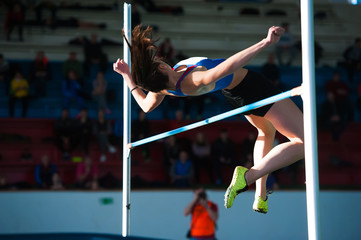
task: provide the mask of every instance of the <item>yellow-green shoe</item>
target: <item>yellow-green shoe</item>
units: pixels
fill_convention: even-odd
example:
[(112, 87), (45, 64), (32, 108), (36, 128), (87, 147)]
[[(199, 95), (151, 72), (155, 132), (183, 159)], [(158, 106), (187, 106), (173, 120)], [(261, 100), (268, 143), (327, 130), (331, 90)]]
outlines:
[(248, 186), (245, 178), (245, 174), (248, 170), (247, 168), (239, 166), (237, 166), (234, 171), (231, 184), (229, 186), (225, 194), (225, 206), (226, 208), (230, 208), (233, 204), (233, 202), (235, 198), (238, 194), (247, 190), (248, 190)]
[(268, 211), (268, 205), (267, 200), (268, 202), (268, 197), (266, 197), (266, 201), (265, 199), (264, 201), (260, 195), (258, 198), (256, 198), (253, 204), (253, 210), (260, 213), (266, 214)]

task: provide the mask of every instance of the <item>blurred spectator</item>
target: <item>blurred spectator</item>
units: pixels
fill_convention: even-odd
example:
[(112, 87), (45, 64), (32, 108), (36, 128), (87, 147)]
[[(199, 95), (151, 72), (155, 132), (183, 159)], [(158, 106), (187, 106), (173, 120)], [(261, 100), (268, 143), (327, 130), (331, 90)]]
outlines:
[(100, 181), (93, 179), (95, 180), (91, 181), (90, 186), (90, 190), (100, 190), (101, 188), (99, 182)]
[(62, 183), (60, 176), (58, 172), (54, 172), (56, 173), (53, 173), (52, 178), (52, 185), (50, 187), (51, 190), (63, 190), (65, 189)]
[(341, 76), (339, 72), (335, 71), (331, 80), (328, 80), (325, 84), (326, 93), (332, 93), (336, 104), (340, 107), (339, 108), (343, 110), (342, 114), (346, 114), (347, 120), (352, 121), (353, 121), (354, 116), (354, 112), (353, 107), (350, 101), (350, 90), (348, 86), (345, 82), (341, 80)]
[(106, 100), (107, 86), (107, 81), (105, 80), (103, 72), (98, 71), (96, 79), (93, 82), (93, 89), (92, 93), (93, 97), (96, 101), (98, 104), (98, 109), (100, 109), (104, 111), (108, 114), (111, 114), (111, 112), (109, 108), (108, 109)]
[(11, 187), (11, 186), (8, 182), (6, 177), (2, 175), (0, 175), (0, 190), (4, 190), (12, 188)]
[(167, 172), (167, 175), (170, 171), (170, 167), (174, 164), (175, 164), (178, 158), (180, 151), (180, 147), (178, 143), (177, 137), (174, 135), (172, 135), (165, 139), (164, 147), (163, 149), (163, 153), (165, 168)]
[(173, 186), (183, 188), (190, 187), (191, 182), (193, 175), (193, 166), (192, 162), (189, 158), (187, 151), (181, 149), (178, 160), (171, 166), (170, 173), (171, 178)]
[(262, 74), (276, 85), (279, 89), (283, 90), (284, 88), (284, 87), (280, 80), (280, 71), (278, 66), (275, 62), (275, 55), (272, 53), (271, 52), (268, 56), (267, 61), (262, 67)]
[(201, 168), (207, 170), (209, 178), (209, 182), (212, 183), (213, 181), (213, 172), (211, 158), (211, 146), (207, 140), (205, 135), (204, 132), (199, 131), (196, 135), (194, 140), (192, 144), (192, 151), (195, 174), (195, 177), (196, 183), (200, 183)]
[(22, 71), (16, 71), (14, 77), (11, 82), (10, 86), (9, 99), (9, 111), (10, 117), (14, 117), (15, 103), (19, 99), (22, 103), (22, 117), (26, 117), (29, 101), (29, 86), (28, 82), (23, 76), (21, 72)]
[[(118, 188), (118, 189), (122, 187), (122, 180), (115, 176), (112, 172), (108, 171), (108, 172), (101, 177), (100, 177), (98, 181), (93, 181), (92, 185), (92, 189), (95, 190), (102, 188), (111, 189)], [(132, 181), (132, 186), (134, 186), (133, 183)], [(133, 177), (132, 180), (134, 179)]]
[(171, 114), (173, 114), (174, 109), (179, 109), (177, 110), (182, 111), (184, 104), (184, 98), (180, 99), (176, 97), (172, 96), (169, 96), (167, 101), (163, 103), (162, 104), (162, 109), (163, 119), (172, 119), (175, 117)]
[(271, 52), (268, 56), (267, 61), (262, 67), (262, 71), (263, 75), (273, 82), (277, 82), (280, 78), (280, 72), (279, 68), (275, 62), (275, 55), (272, 53)]
[(50, 163), (49, 156), (47, 155), (43, 155), (40, 163), (36, 165), (35, 172), (35, 177), (36, 183), (39, 188), (47, 189), (51, 187), (53, 184), (53, 174), (56, 173), (56, 167), (54, 164)]
[(353, 45), (349, 46), (344, 52), (343, 55), (345, 62), (341, 65), (344, 65), (348, 72), (348, 78), (350, 82), (353, 82), (353, 78), (356, 71), (361, 69), (361, 38), (356, 38)]
[(47, 1), (34, 1), (35, 7), (34, 5), (34, 9), (36, 14), (36, 21), (40, 24), (44, 21), (43, 14), (44, 9), (45, 9), (50, 11), (51, 18), (55, 19), (58, 6), (57, 6), (56, 2), (49, 1), (45, 0)]
[(154, 1), (150, 0), (136, 0), (135, 3), (141, 5), (146, 11), (151, 12), (158, 12), (159, 10), (157, 6), (155, 5)]
[[(270, 194), (273, 193), (273, 191), (278, 190), (280, 188), (274, 173), (272, 173), (268, 175), (266, 185), (266, 190), (268, 196)], [(294, 183), (296, 183), (295, 181)]]
[(163, 60), (171, 66), (175, 65), (174, 64), (174, 48), (171, 42), (170, 38), (166, 38), (160, 45), (158, 49), (158, 56), (162, 58), (163, 58)]
[(275, 53), (277, 58), (280, 65), (285, 65), (283, 58), (286, 53), (288, 55), (288, 59), (286, 63), (287, 67), (291, 65), (297, 53), (297, 50), (295, 46), (295, 41), (293, 35), (290, 30), (290, 24), (288, 23), (283, 23), (282, 26), (285, 30), (285, 31), (280, 38), (279, 42), (275, 44)]
[(200, 119), (203, 115), (204, 108), (207, 101), (212, 101), (211, 97), (209, 95), (203, 94), (205, 95), (202, 95), (194, 97), (185, 97), (184, 100), (184, 112), (186, 116), (187, 119), (191, 119), (191, 110), (192, 106), (196, 106), (197, 110), (196, 112), (197, 114), (197, 119)]
[(138, 118), (132, 122), (132, 130), (133, 130), (132, 134), (132, 138), (136, 141), (147, 137), (150, 136), (150, 124), (147, 118), (146, 119), (146, 115), (142, 110), (138, 110)]
[[(182, 110), (180, 109), (178, 109), (175, 113), (175, 119), (170, 120), (170, 128), (173, 129), (179, 128), (184, 126), (187, 122), (184, 118), (184, 114)], [(189, 152), (191, 149), (190, 144), (191, 146), (191, 142), (187, 137), (186, 133), (182, 132), (184, 133), (177, 134), (178, 143), (179, 143), (181, 149)]]
[(3, 92), (7, 95), (9, 93), (10, 79), (10, 68), (8, 63), (4, 58), (3, 54), (0, 54), (0, 82), (4, 82), (5, 86), (5, 92)]
[(31, 82), (35, 85), (35, 95), (38, 97), (45, 97), (46, 95), (46, 83), (51, 80), (51, 73), (50, 64), (48, 59), (45, 55), (44, 51), (38, 51), (38, 52), (34, 61), (31, 67), (30, 74), (31, 78)]
[(112, 133), (112, 127), (110, 121), (107, 119), (105, 119), (105, 115), (103, 110), (98, 110), (98, 119), (94, 122), (93, 127), (93, 132), (97, 139), (100, 145), (101, 149), (101, 154), (100, 161), (104, 163), (107, 159), (106, 154), (108, 150), (111, 154), (116, 152), (116, 148), (110, 144), (109, 138)]
[(138, 7), (138, 5), (136, 2), (132, 4), (131, 13), (131, 21), (132, 27), (130, 28), (134, 29), (135, 26), (143, 24), (142, 23), (141, 16), (141, 12), (140, 14)]
[(123, 131), (124, 131), (123, 127), (123, 123), (124, 119), (123, 118), (119, 118), (115, 120), (113, 127), (113, 140), (115, 145), (119, 145), (123, 143)]
[(70, 71), (73, 71), (81, 82), (83, 82), (83, 69), (82, 64), (77, 58), (77, 53), (73, 51), (69, 53), (69, 58), (64, 62), (62, 66), (62, 70), (64, 78), (67, 78)]
[(105, 73), (107, 69), (107, 55), (103, 52), (102, 48), (102, 44), (99, 40), (97, 35), (96, 34), (92, 34), (90, 40), (91, 41), (85, 41), (83, 46), (85, 62), (84, 60), (84, 71), (87, 76), (89, 76), (90, 72), (90, 67), (95, 64), (99, 66), (99, 71)]
[(68, 42), (69, 45), (83, 46), (89, 41), (87, 37), (84, 35), (77, 35), (75, 38), (71, 38)]
[[(135, 1), (133, 4), (132, 2), (131, 14), (131, 18), (132, 30), (135, 26), (139, 25), (143, 25), (140, 27), (144, 30), (148, 25), (146, 26), (147, 25), (142, 24), (142, 19), (141, 14), (139, 10), (138, 5)], [(156, 33), (157, 32), (159, 28), (157, 25), (149, 25)]]
[(93, 184), (93, 181), (98, 181), (98, 171), (99, 173), (98, 167), (89, 156), (85, 156), (83, 162), (77, 164), (76, 179), (76, 187), (81, 188), (91, 188)]
[(62, 152), (64, 161), (65, 160), (70, 160), (70, 153), (74, 150), (75, 146), (74, 137), (74, 126), (72, 121), (70, 118), (68, 109), (63, 109), (61, 118), (55, 120), (54, 126), (55, 130), (56, 138), (56, 142), (58, 149)]
[(91, 120), (88, 116), (88, 110), (84, 107), (80, 112), (78, 117), (75, 122), (75, 128), (77, 132), (76, 136), (77, 140), (77, 142), (80, 146), (81, 150), (83, 151), (85, 155), (89, 155), (89, 146), (91, 138), (92, 125), (92, 121)]
[[(318, 65), (320, 60), (323, 55), (323, 50), (324, 52), (323, 47), (318, 43), (320, 42), (314, 41), (314, 52), (315, 64)], [(302, 42), (300, 41), (298, 41), (295, 45), (296, 48), (301, 52), (302, 52)]]
[(323, 48), (318, 41), (314, 41), (314, 52), (315, 64), (318, 65), (322, 56), (323, 56), (324, 49)]
[(188, 232), (187, 237), (195, 240), (216, 240), (215, 235), (218, 217), (219, 217), (217, 204), (208, 200), (207, 194), (203, 188), (199, 188), (194, 191), (194, 196), (192, 201), (185, 207), (184, 212), (185, 216), (191, 215), (192, 217), (189, 233)]
[(81, 87), (79, 83), (78, 82), (78, 78), (75, 72), (73, 71), (69, 71), (68, 76), (65, 80), (64, 78), (62, 85), (62, 89), (64, 97), (64, 108), (68, 108), (70, 107), (70, 103), (75, 100), (78, 104), (78, 108), (82, 110), (84, 103), (83, 97), (81, 95)]
[[(146, 115), (143, 110), (138, 110), (138, 118), (132, 122), (132, 141), (135, 141), (143, 139), (150, 136), (150, 124), (147, 118), (146, 119)], [(141, 146), (142, 154), (146, 161), (150, 161), (150, 157), (149, 144), (148, 144)]]
[(228, 131), (227, 129), (221, 129), (219, 137), (215, 140), (212, 146), (212, 153), (214, 165), (214, 169), (216, 174), (216, 180), (217, 184), (221, 184), (223, 181), (222, 170), (222, 166), (224, 165), (233, 166), (235, 162), (235, 145), (233, 141), (229, 138)]
[(175, 57), (176, 62), (180, 62), (181, 61), (189, 58), (189, 56), (187, 56), (187, 55), (183, 53), (184, 52), (180, 50), (180, 52), (179, 50)]
[(11, 34), (15, 27), (17, 27), (18, 31), (18, 33), (19, 41), (23, 41), (23, 34), (24, 16), (24, 12), (22, 8), (22, 6), (19, 2), (14, 4), (13, 4), (10, 9), (6, 14), (5, 23), (4, 27), (6, 36), (6, 40), (9, 41), (11, 40)]
[(344, 130), (346, 126), (347, 123), (346, 114), (344, 114), (345, 109), (339, 104), (336, 101), (333, 92), (328, 92), (327, 95), (327, 100), (323, 103), (322, 103), (319, 123), (320, 129), (323, 129), (329, 131), (332, 135), (333, 140), (335, 141), (339, 141), (340, 136)]

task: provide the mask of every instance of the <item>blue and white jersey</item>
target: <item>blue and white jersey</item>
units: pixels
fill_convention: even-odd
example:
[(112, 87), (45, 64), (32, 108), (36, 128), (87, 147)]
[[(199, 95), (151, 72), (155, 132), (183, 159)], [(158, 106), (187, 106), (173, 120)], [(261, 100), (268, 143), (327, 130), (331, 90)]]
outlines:
[[(207, 69), (212, 69), (225, 60), (226, 59), (214, 59), (214, 60), (203, 57), (194, 57), (181, 61), (174, 66), (173, 69), (174, 70), (181, 66), (186, 66), (187, 68), (186, 70), (181, 77), (177, 82), (176, 89), (175, 91), (167, 90), (168, 92), (173, 94), (177, 96), (187, 96), (181, 90), (180, 85), (182, 81), (195, 67), (202, 66), (206, 68)], [(233, 79), (233, 74), (231, 74), (219, 80), (215, 83), (215, 85), (214, 89), (209, 92), (212, 92), (217, 91), (225, 88), (229, 86)]]

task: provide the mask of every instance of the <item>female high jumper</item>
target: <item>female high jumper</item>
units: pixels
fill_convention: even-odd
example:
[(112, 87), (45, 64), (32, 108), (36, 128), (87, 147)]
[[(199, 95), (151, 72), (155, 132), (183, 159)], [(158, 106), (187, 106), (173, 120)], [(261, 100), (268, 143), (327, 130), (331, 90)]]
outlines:
[[(166, 95), (181, 97), (186, 96), (196, 96), (220, 90), (228, 101), (235, 107), (240, 107), (277, 94), (281, 93), (272, 83), (256, 72), (243, 68), (254, 56), (266, 48), (279, 41), (280, 37), (284, 32), (283, 28), (275, 26), (270, 27), (266, 38), (226, 59), (218, 59), (214, 60), (196, 57), (181, 61), (172, 68), (161, 59), (157, 57), (155, 42), (151, 39), (152, 29), (148, 27), (145, 31), (139, 25), (132, 30), (132, 39), (130, 48), (132, 63), (132, 74), (129, 67), (123, 60), (119, 59), (113, 64), (113, 69), (123, 77), (136, 101), (144, 112), (149, 112), (155, 109), (163, 100)], [(303, 158), (304, 154), (303, 115), (297, 106), (289, 98), (281, 101), (244, 113), (246, 118), (258, 131), (258, 136), (254, 148), (254, 166), (250, 169), (240, 166), (235, 168), (232, 180), (225, 194), (225, 207), (230, 209), (236, 196), (240, 193), (247, 190), (248, 186), (256, 182), (255, 200), (252, 208), (258, 212), (267, 213), (268, 209), (266, 190), (266, 182), (268, 174), (283, 167), (287, 166)], [(288, 142), (273, 146), (276, 130), (288, 138)], [(130, 45), (126, 38), (123, 33), (126, 43)]]

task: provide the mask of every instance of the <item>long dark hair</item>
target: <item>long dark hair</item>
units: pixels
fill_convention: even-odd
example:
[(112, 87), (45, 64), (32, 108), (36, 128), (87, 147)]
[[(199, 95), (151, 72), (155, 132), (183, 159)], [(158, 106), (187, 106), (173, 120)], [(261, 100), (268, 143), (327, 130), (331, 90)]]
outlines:
[(146, 90), (154, 92), (158, 92), (162, 90), (167, 88), (168, 81), (168, 77), (161, 72), (158, 68), (160, 64), (164, 63), (160, 58), (156, 56), (158, 49), (155, 44), (156, 40), (152, 40), (152, 30), (149, 26), (145, 29), (142, 29), (141, 25), (137, 25), (132, 31), (131, 45), (125, 35), (123, 29), (123, 36), (130, 49), (131, 55), (131, 61), (132, 63), (131, 68), (132, 76), (133, 80), (136, 85), (141, 87)]

